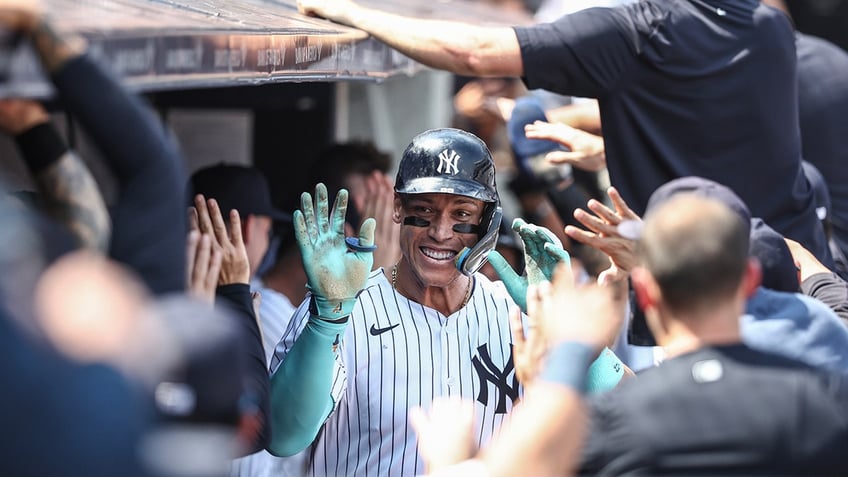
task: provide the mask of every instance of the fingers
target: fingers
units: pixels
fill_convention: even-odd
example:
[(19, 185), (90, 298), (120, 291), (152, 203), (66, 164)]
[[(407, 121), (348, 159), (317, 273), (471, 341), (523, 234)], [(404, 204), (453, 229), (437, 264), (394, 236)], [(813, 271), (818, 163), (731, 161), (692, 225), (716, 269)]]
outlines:
[(197, 210), (194, 206), (187, 207), (187, 219), (189, 227), (189, 230), (199, 231), (199, 227)]
[(360, 228), (359, 235), (359, 242), (361, 246), (369, 247), (375, 245), (374, 240), (376, 224), (376, 220), (373, 218), (369, 218), (365, 220)]
[(293, 215), (293, 221), (295, 237), (302, 256), (306, 259), (311, 256), (311, 251), (313, 246), (313, 242), (312, 238), (308, 232), (308, 227), (306, 224), (303, 212), (299, 210), (296, 210)]
[(207, 200), (201, 193), (195, 196), (194, 202), (196, 214), (198, 219), (198, 227), (201, 233), (213, 234), (213, 227), (207, 205)]
[(213, 293), (217, 285), (219, 276), (223, 262), (223, 254), (220, 249), (214, 248), (211, 247), (211, 238), (210, 243), (211, 254), (208, 267), (205, 278), (205, 288)]
[(632, 210), (624, 200), (615, 187), (608, 187), (607, 193), (617, 212), (623, 219), (636, 220), (641, 220), (641, 217)]
[(209, 199), (207, 202), (209, 215), (212, 225), (212, 232), (219, 245), (227, 244), (230, 240), (227, 233), (227, 229), (219, 205), (215, 199)]
[(552, 283), (553, 287), (561, 289), (574, 289), (574, 277), (571, 268), (570, 263), (564, 261), (557, 266), (554, 272)]
[[(349, 195), (347, 189), (340, 189), (337, 193), (333, 208), (332, 217), (332, 231), (340, 236), (344, 236), (344, 228), (345, 220), (348, 204)], [(325, 232), (329, 232), (329, 228), (325, 226), (323, 230)], [(325, 205), (326, 203), (326, 196), (325, 198)]]
[(197, 249), (201, 236), (200, 232), (196, 230), (190, 230), (187, 236), (186, 245), (186, 284), (190, 289), (192, 284), (193, 271), (195, 264)]
[(596, 216), (588, 213), (582, 209), (575, 209), (573, 215), (578, 222), (579, 222), (595, 233), (607, 236), (619, 236), (615, 226), (608, 223), (600, 219)]
[(565, 226), (565, 232), (568, 237), (581, 243), (597, 248), (597, 242), (599, 239), (597, 234), (587, 231), (571, 225)]
[(516, 306), (510, 308), (509, 321), (512, 335), (514, 351), (512, 355), (520, 355), (523, 351), (526, 343), (526, 339), (520, 309)]
[(211, 243), (211, 237), (207, 234), (203, 234), (199, 239), (196, 251), (196, 254), (193, 266), (191, 282), (191, 288), (196, 290), (198, 286), (202, 286), (205, 285), (208, 272), (212, 248)]
[(244, 247), (243, 243), (242, 228), (239, 214), (237, 210), (234, 209), (230, 211), (229, 222), (230, 220), (230, 235), (232, 244), (237, 248), (241, 248)]
[[(329, 231), (329, 212), (328, 195), (326, 187), (323, 183), (317, 184), (315, 189), (317, 213), (316, 216), (317, 229), (319, 234), (328, 233)], [(337, 194), (334, 206), (334, 214), (340, 201), (340, 199), (342, 190)], [(345, 195), (344, 206), (346, 211), (347, 198), (346, 190)]]
[(315, 222), (315, 214), (313, 208), (312, 196), (307, 191), (301, 194), (301, 216), (304, 222), (304, 230), (307, 235), (308, 233), (309, 240), (303, 243), (311, 243), (318, 239), (318, 231)]
[(544, 251), (558, 262), (566, 264), (570, 267), (570, 257), (569, 253), (560, 246), (552, 243), (544, 243)]
[(510, 283), (519, 277), (507, 261), (500, 253), (493, 249), (488, 256), (488, 261), (495, 270), (498, 275), (504, 283)]
[(618, 213), (610, 209), (602, 203), (594, 199), (590, 199), (587, 204), (588, 208), (594, 212), (597, 216), (601, 218), (607, 223), (614, 226), (619, 224), (622, 220)]

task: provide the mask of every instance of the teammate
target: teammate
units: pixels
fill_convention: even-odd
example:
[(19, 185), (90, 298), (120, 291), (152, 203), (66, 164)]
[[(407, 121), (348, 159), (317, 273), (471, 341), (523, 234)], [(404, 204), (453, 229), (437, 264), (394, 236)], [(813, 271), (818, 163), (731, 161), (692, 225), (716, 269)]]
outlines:
[[(277, 348), (272, 365), (272, 420), (275, 431), (269, 451), (287, 456), (311, 445), (310, 473), (321, 475), (412, 475), (423, 471), (423, 463), (416, 452), (414, 431), (408, 426), (407, 411), (414, 406), (428, 407), (436, 396), (461, 396), (474, 400), (479, 419), (475, 432), (478, 444), (488, 440), (511, 409), (520, 392), (513, 365), (508, 313), (514, 302), (503, 288), (476, 273), (495, 244), (501, 215), (491, 155), (481, 139), (456, 129), (436, 129), (417, 135), (404, 153), (395, 184), (396, 195), (393, 220), (401, 226), (401, 260), (389, 270), (371, 271), (374, 219), (364, 221), (358, 239), (344, 239), (343, 226), (348, 193), (340, 190), (329, 221), (326, 188), (318, 184), (315, 215), (310, 194), (303, 194), (301, 211), (295, 212), (295, 226), (311, 293), (297, 311)], [(557, 263), (568, 256), (560, 248), (543, 246), (550, 238), (525, 225), (522, 237), (536, 253), (529, 264), (549, 277)]]
[(757, 215), (779, 232), (802, 243), (828, 266), (833, 265), (821, 225), (817, 223), (812, 193), (801, 172), (795, 53), (792, 27), (784, 14), (754, 1), (732, 2), (725, 0), (648, 0), (613, 8), (591, 8), (561, 17), (555, 22), (522, 27), (482, 27), (462, 23), (409, 18), (361, 6), (349, 0), (297, 0), (300, 11), (360, 28), (406, 55), (429, 66), (471, 76), (522, 76), (530, 89), (542, 88), (560, 94), (598, 98), (604, 130), (615, 132), (605, 136), (605, 151), (611, 182), (640, 215), (652, 191), (673, 178), (693, 175), (712, 179), (733, 189)]

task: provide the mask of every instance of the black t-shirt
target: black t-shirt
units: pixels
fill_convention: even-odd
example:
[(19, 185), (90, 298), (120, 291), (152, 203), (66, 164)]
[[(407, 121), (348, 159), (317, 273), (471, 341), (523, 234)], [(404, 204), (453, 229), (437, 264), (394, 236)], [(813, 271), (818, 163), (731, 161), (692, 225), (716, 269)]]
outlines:
[(754, 0), (647, 0), (612, 9), (593, 8), (567, 15), (553, 23), (514, 28), (521, 48), (526, 84), (531, 88), (543, 88), (557, 93), (598, 98), (605, 137), (607, 163), (612, 182), (638, 214), (643, 212), (652, 191), (673, 178), (697, 174), (729, 186), (747, 203), (751, 212), (785, 235), (798, 240), (829, 265), (831, 261), (822, 229), (815, 215), (812, 192), (802, 172), (798, 121), (796, 63), (793, 29), (785, 15)]
[(831, 199), (830, 219), (833, 227), (834, 239), (843, 253), (848, 254), (848, 118), (848, 52), (822, 39), (797, 33), (796, 40), (798, 63), (798, 81), (799, 109), (803, 157), (817, 167), (827, 183)]
[(641, 474), (648, 475), (674, 474), (729, 475), (848, 475), (848, 460), (844, 456), (848, 443), (848, 382), (844, 376), (820, 374), (795, 361), (750, 349), (742, 345), (707, 348), (671, 359), (625, 383), (619, 388), (591, 401), (590, 432), (584, 450), (581, 472), (605, 475)]

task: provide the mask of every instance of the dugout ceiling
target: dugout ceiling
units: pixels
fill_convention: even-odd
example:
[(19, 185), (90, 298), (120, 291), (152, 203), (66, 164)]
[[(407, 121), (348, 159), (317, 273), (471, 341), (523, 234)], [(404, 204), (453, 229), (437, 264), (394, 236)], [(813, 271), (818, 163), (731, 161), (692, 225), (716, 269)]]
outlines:
[[(135, 89), (144, 92), (272, 83), (353, 80), (380, 80), (399, 74), (411, 75), (422, 66), (361, 31), (299, 14), (293, 0), (45, 0), (47, 12), (59, 29), (77, 32), (89, 39), (89, 52)], [(363, 4), (394, 12), (429, 18), (468, 20), (481, 24), (511, 25), (529, 22), (529, 17), (471, 0), (364, 0)], [(51, 92), (28, 45), (20, 44), (11, 50), (7, 49), (0, 54), (0, 96), (11, 94), (39, 97), (49, 96)]]

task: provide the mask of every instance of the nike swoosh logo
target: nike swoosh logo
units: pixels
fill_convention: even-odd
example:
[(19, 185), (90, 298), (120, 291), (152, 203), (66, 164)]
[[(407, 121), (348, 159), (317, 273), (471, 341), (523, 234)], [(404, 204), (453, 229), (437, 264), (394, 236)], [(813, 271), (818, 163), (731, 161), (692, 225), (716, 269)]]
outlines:
[(383, 328), (377, 328), (373, 323), (370, 329), (370, 334), (373, 336), (377, 336), (393, 329), (398, 326), (399, 326), (399, 323)]

